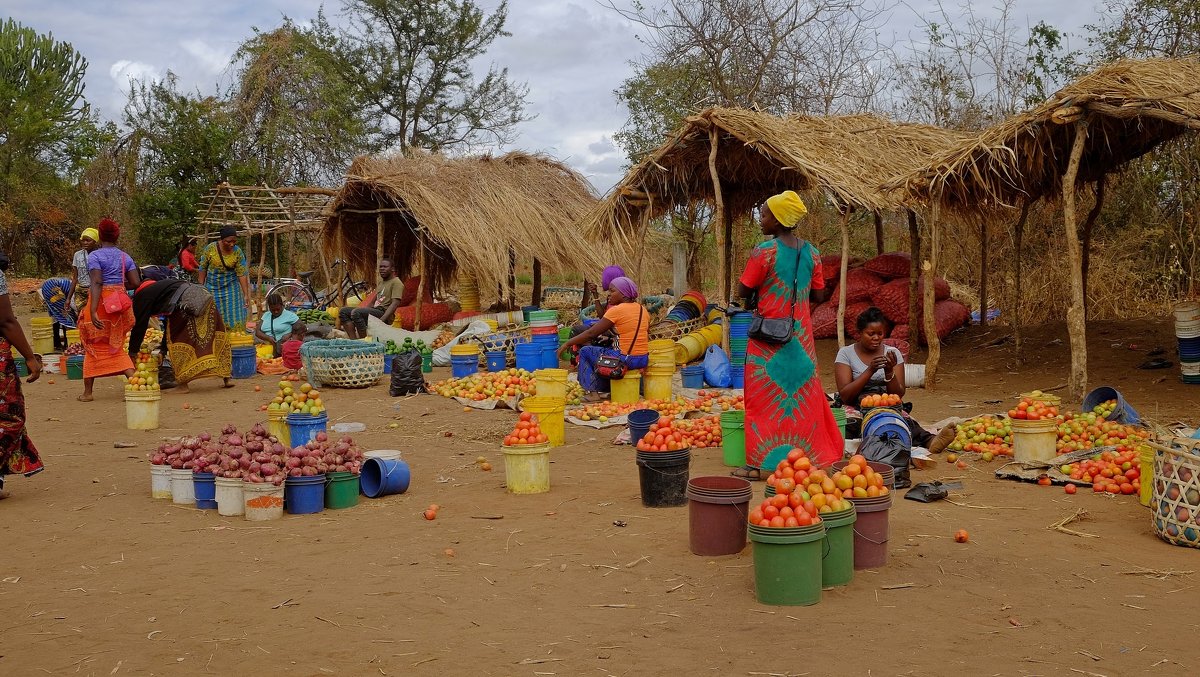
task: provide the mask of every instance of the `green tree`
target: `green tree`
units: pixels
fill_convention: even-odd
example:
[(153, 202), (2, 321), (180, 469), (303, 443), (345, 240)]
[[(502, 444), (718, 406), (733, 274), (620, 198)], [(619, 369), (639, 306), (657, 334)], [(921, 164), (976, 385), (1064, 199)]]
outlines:
[(1106, 0), (1099, 23), (1087, 26), (1096, 62), (1102, 62), (1118, 58), (1179, 57), (1200, 54), (1200, 0)]
[(472, 0), (345, 0), (346, 28), (335, 28), (320, 11), (311, 34), (331, 65), (366, 103), (368, 113), (383, 121), (380, 145), (401, 150), (420, 149), (435, 151), (466, 149), (487, 144), (503, 144), (511, 141), (516, 125), (528, 119), (524, 112), (528, 86), (510, 81), (507, 69), (491, 66), (477, 81), (473, 65), (497, 38), (510, 35), (504, 31), (508, 2), (502, 1), (494, 13), (487, 15)]
[(233, 58), (238, 70), (230, 101), (238, 132), (236, 154), (243, 162), (257, 166), (258, 182), (273, 186), (310, 185), (332, 185), (339, 181), (355, 155), (375, 151), (369, 140), (379, 131), (367, 119), (365, 101), (320, 55), (290, 19), (285, 19), (283, 25), (269, 32), (255, 31), (255, 35), (241, 45)]
[(75, 135), (90, 124), (89, 108), (83, 97), (87, 61), (67, 43), (55, 41), (51, 34), (41, 34), (8, 18), (0, 27), (0, 200), (6, 199), (14, 175), (27, 173), (37, 165), (55, 166), (62, 162)]

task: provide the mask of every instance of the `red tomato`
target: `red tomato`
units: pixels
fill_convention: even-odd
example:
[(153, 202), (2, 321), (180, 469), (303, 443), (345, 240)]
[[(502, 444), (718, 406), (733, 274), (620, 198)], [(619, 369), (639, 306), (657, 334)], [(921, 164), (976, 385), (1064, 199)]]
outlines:
[(1076, 484), (1071, 483), (1065, 484), (1064, 490), (1066, 494), (1072, 495), (1076, 494), (1077, 490)]

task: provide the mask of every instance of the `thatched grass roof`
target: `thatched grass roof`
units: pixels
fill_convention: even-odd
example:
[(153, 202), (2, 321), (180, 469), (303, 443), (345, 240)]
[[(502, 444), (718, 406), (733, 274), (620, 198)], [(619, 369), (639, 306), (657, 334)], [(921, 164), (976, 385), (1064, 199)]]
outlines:
[(977, 212), (1018, 205), (1021, 201), (1059, 195), (1075, 134), (1074, 121), (1088, 115), (1089, 127), (1080, 166), (1078, 182), (1090, 182), (1189, 130), (1200, 130), (1200, 61), (1193, 59), (1116, 60), (1066, 86), (1048, 100), (1029, 111), (1016, 115), (933, 157), (929, 163), (884, 186), (917, 202), (937, 202), (941, 207), (958, 212)]
[(900, 208), (900, 197), (880, 190), (882, 183), (925, 165), (933, 154), (964, 140), (968, 135), (927, 125), (899, 123), (872, 115), (817, 117), (797, 115), (782, 117), (744, 109), (714, 108), (689, 117), (683, 126), (664, 144), (631, 169), (621, 183), (590, 213), (585, 226), (599, 237), (627, 237), (642, 230), (647, 221), (682, 203), (713, 200), (713, 186), (709, 170), (710, 130), (714, 124), (719, 132), (717, 167), (724, 197), (735, 213), (744, 212), (781, 190), (821, 191), (839, 205), (872, 211)]
[(358, 277), (375, 279), (377, 215), (382, 214), (385, 222), (384, 253), (392, 257), (401, 277), (416, 274), (418, 233), (424, 234), (432, 286), (443, 290), (459, 270), (474, 275), (483, 289), (496, 287), (508, 278), (510, 247), (520, 262), (538, 258), (547, 270), (565, 272), (599, 269), (608, 257), (606, 247), (585, 241), (575, 226), (597, 201), (588, 181), (568, 167), (545, 156), (511, 152), (499, 157), (448, 158), (437, 155), (386, 158), (360, 157), (351, 165), (345, 182), (329, 206), (329, 215), (322, 234), (326, 245), (340, 251)]

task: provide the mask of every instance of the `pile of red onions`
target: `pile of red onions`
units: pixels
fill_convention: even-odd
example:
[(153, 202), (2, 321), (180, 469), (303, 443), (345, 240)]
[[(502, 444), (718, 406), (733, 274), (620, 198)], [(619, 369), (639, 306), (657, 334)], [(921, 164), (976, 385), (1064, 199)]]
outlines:
[(226, 478), (240, 478), (247, 482), (282, 485), (286, 477), (314, 476), (331, 472), (351, 472), (358, 475), (365, 456), (349, 436), (344, 436), (336, 441), (331, 440), (325, 432), (319, 432), (311, 442), (288, 450), (259, 423), (242, 436), (233, 425), (226, 425), (215, 440), (207, 433), (161, 444), (149, 457), (153, 465), (168, 465), (174, 469), (189, 469), (199, 473), (203, 472)]

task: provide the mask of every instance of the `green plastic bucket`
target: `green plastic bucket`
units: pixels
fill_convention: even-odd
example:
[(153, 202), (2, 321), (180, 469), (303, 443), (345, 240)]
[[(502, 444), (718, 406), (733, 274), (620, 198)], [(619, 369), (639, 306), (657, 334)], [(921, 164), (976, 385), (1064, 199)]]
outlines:
[(16, 367), (18, 378), (24, 378), (30, 375), (29, 373), (26, 361), (24, 357), (14, 356), (14, 360)]
[(764, 484), (764, 499), (773, 497), (777, 493), (775, 485), (768, 484)]
[(843, 438), (845, 438), (846, 426), (846, 416), (844, 408), (840, 407), (832, 407), (831, 410), (836, 423), (841, 433)]
[(817, 604), (820, 600), (822, 587), (822, 554), (825, 535), (825, 525), (823, 520), (819, 525), (793, 528), (776, 528), (748, 525), (749, 538), (753, 543), (756, 599), (763, 604), (796, 606)]
[(348, 472), (336, 472), (328, 474), (325, 490), (325, 508), (330, 509), (343, 509), (353, 507), (358, 504), (360, 486), (358, 476)]
[(746, 464), (746, 457), (744, 423), (745, 410), (733, 410), (720, 413), (720, 423), (722, 430), (723, 464), (729, 467), (740, 467)]
[(433, 366), (432, 353), (423, 353), (422, 358), (421, 371), (424, 373), (428, 373), (432, 372)]
[(854, 533), (853, 526), (856, 520), (856, 512), (852, 504), (849, 509), (821, 515), (826, 528), (826, 535), (822, 555), (822, 583), (825, 588), (848, 585), (853, 579), (854, 565)]

